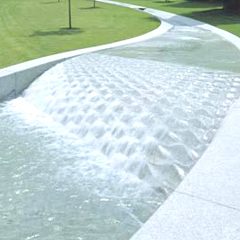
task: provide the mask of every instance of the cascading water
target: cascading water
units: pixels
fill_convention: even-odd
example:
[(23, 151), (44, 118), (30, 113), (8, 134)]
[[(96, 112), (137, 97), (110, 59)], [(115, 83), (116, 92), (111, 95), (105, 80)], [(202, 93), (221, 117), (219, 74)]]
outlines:
[(81, 56), (59, 64), (42, 75), (18, 98), (2, 104), (0, 108), (1, 150), (0, 160), (1, 164), (0, 177), (0, 239), (76, 239), (80, 240), (127, 239), (141, 226), (166, 198), (200, 157), (212, 139), (230, 105), (240, 95), (240, 76), (239, 71), (240, 55), (234, 47), (209, 31), (179, 26), (158, 38), (116, 49)]

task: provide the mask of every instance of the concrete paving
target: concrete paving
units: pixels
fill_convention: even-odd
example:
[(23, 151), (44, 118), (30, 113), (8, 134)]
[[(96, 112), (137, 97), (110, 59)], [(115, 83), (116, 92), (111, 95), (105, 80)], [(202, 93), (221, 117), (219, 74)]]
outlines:
[(139, 232), (135, 234), (132, 240), (141, 240), (176, 239), (181, 239), (216, 240), (223, 239), (235, 240), (240, 239), (240, 182), (240, 138), (240, 126), (239, 122), (240, 116), (239, 105), (240, 107), (240, 101), (237, 101), (232, 107), (228, 115), (224, 120), (221, 127), (214, 140), (205, 153), (195, 166), (176, 190), (144, 226)]

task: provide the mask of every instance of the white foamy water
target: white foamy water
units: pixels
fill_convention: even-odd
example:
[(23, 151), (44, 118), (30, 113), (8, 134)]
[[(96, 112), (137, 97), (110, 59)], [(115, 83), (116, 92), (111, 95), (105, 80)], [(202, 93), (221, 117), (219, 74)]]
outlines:
[(50, 115), (53, 120), (62, 124), (70, 132), (76, 135), (85, 142), (90, 144), (107, 158), (112, 168), (121, 168), (158, 187), (174, 188), (184, 176), (185, 172), (190, 169), (211, 141), (214, 134), (226, 112), (230, 103), (239, 96), (239, 76), (233, 73), (212, 71), (199, 68), (157, 62), (132, 59), (96, 54), (90, 54), (60, 64), (43, 75), (24, 93), (24, 99), (32, 104), (43, 112)]
[(50, 117), (42, 113), (22, 98), (18, 98), (0, 106), (1, 150), (0, 191), (0, 233), (1, 239), (101, 239), (127, 239), (146, 221), (150, 213), (154, 212), (165, 197), (164, 193), (155, 189), (135, 176), (119, 169), (113, 169), (108, 159), (97, 151), (89, 142), (83, 141), (73, 134), (69, 133), (63, 126), (52, 121)]
[[(59, 64), (42, 75), (17, 99), (5, 103), (0, 106), (1, 154), (0, 187), (0, 239), (42, 239), (121, 240), (128, 239), (152, 214), (180, 182), (200, 157), (211, 142), (230, 106), (240, 95), (239, 55), (233, 46), (208, 31), (180, 26), (158, 38), (120, 48), (92, 54), (87, 54)], [(214, 46), (226, 46), (220, 49)]]

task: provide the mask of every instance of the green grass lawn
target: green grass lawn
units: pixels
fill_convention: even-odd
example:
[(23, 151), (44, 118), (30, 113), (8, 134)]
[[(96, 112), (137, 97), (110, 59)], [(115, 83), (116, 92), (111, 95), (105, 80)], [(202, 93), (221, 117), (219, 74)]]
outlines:
[[(140, 35), (149, 31), (157, 27), (159, 23), (148, 15), (125, 8), (100, 3), (96, 3), (97, 8), (93, 8), (93, 2), (89, 0), (72, 0), (72, 18), (73, 30), (66, 29), (68, 26), (68, 0), (34, 0), (0, 0), (0, 68), (6, 67), (17, 63), (57, 53), (99, 45), (117, 41)], [(240, 16), (238, 15), (224, 13), (221, 3), (211, 3), (186, 0), (170, 0), (167, 2), (164, 0), (118, 0), (174, 13), (193, 18), (213, 25), (226, 30), (240, 37)]]
[(204, 2), (203, 0), (199, 1), (193, 0), (171, 0), (167, 1), (163, 0), (118, 0), (121, 1), (144, 6), (169, 12), (182, 15), (184, 16), (193, 18), (210, 24), (220, 28), (228, 31), (240, 37), (240, 15), (231, 14), (223, 12), (222, 3), (214, 3)]
[(68, 0), (40, 0), (0, 0), (0, 68), (6, 67), (17, 63), (57, 53), (88, 47), (109, 43), (137, 36), (147, 32), (159, 26), (159, 22), (155, 20), (148, 15), (125, 8), (100, 3), (96, 3), (96, 8), (93, 8), (93, 1), (81, 0), (72, 0), (72, 30), (66, 29), (68, 26)]

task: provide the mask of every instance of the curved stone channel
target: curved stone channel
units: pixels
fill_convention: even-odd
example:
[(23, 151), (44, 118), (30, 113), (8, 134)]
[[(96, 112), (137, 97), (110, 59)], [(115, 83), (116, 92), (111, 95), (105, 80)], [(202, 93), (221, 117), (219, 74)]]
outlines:
[(61, 63), (47, 71), (33, 82), (20, 97), (0, 105), (0, 127), (1, 131), (0, 158), (1, 163), (0, 178), (0, 236), (9, 239), (86, 239), (129, 239), (157, 209), (177, 186), (194, 165), (211, 142), (230, 106), (240, 96), (240, 53), (234, 45), (210, 31), (197, 26), (185, 24), (176, 18), (172, 17), (167, 20), (173, 26), (167, 32), (147, 40), (116, 48), (86, 54)]

